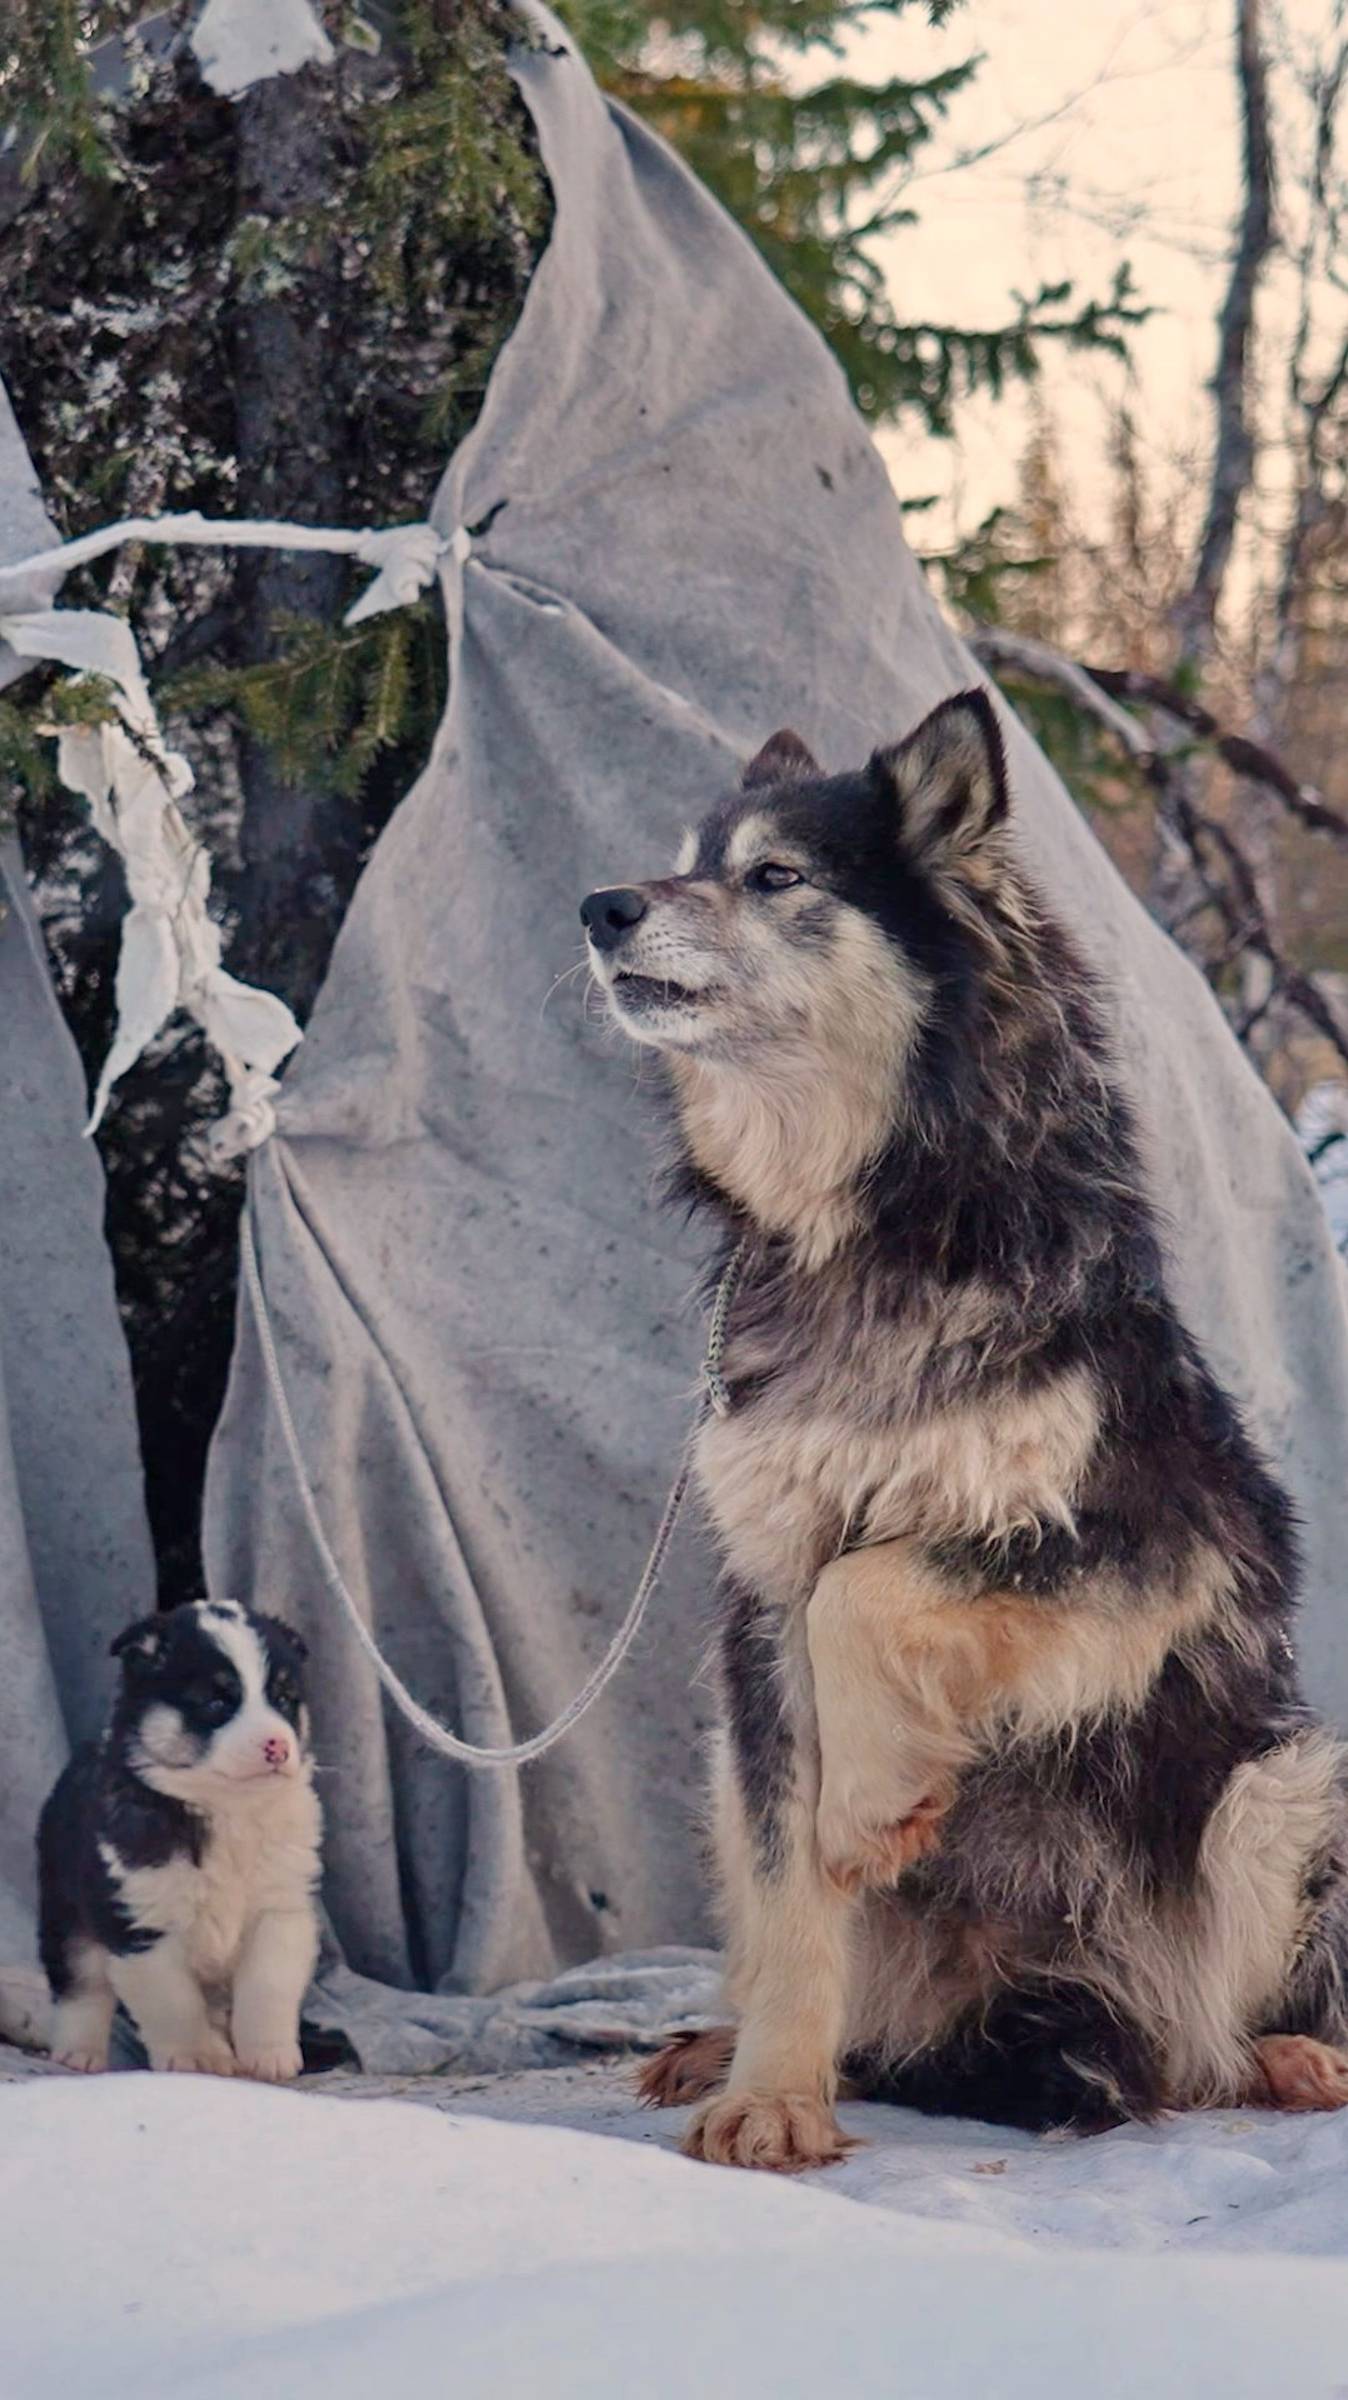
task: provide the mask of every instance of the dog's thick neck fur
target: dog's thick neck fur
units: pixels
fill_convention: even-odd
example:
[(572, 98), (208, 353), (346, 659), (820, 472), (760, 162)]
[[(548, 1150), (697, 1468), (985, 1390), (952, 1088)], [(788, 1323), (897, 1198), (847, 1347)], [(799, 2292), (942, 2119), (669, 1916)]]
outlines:
[(682, 1132), (695, 1173), (698, 1196), (727, 1203), (764, 1233), (784, 1238), (805, 1269), (821, 1267), (865, 1222), (866, 1181), (894, 1135), (899, 1100), (887, 1050), (860, 1040), (823, 1063), (808, 1043), (776, 1053), (765, 1069), (675, 1057), (671, 1064)]

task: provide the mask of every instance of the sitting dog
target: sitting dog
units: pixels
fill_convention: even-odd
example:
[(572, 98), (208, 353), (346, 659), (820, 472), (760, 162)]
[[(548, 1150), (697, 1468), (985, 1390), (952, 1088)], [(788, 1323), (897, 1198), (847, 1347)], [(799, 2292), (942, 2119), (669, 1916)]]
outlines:
[(1096, 2129), (1179, 2105), (1257, 2100), (1330, 2108), (1348, 2101), (1344, 1784), (1340, 1749), (1300, 1702), (1288, 1634), (1296, 1566), (1290, 1509), (1169, 1298), (1158, 1230), (1086, 966), (1014, 858), (1002, 744), (992, 704), (977, 690), (952, 699), (860, 773), (826, 777), (795, 734), (776, 734), (684, 847), (672, 877), (592, 893), (582, 907), (593, 970), (623, 1031), (663, 1054), (672, 1080), (684, 1192), (712, 1212), (738, 1265), (722, 1370), (730, 1405), (699, 1432), (698, 1475), (725, 1559), (714, 1829), (736, 2023), (673, 2046), (646, 2071), (647, 2099), (704, 2101), (684, 2145), (705, 2159), (792, 2171), (840, 2157), (837, 2088), (1029, 2128)]
[(316, 1887), (321, 1833), (302, 1684), (303, 1642), (279, 1621), (227, 1601), (189, 1604), (130, 1626), (112, 1644), (122, 1678), (103, 1740), (76, 1751), (44, 1807), (39, 1830), (40, 1948), (54, 2003), (51, 2049), (57, 2063), (88, 2072), (106, 2068), (113, 2011), (119, 1999), (135, 2022), (154, 2069), (289, 2080), (301, 2070), (298, 2016), (317, 1953)]

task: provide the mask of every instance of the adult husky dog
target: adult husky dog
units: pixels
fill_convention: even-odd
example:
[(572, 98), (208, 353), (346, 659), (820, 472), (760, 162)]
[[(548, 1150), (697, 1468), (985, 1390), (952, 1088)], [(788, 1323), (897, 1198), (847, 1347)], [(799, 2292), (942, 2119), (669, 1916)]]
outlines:
[(684, 847), (673, 877), (593, 893), (582, 908), (594, 971), (624, 1032), (664, 1054), (672, 1078), (685, 1186), (743, 1251), (723, 1364), (731, 1406), (701, 1431), (697, 1468), (725, 1558), (714, 1828), (736, 2026), (672, 2046), (646, 2073), (648, 2099), (702, 2101), (685, 2146), (706, 2159), (794, 2170), (836, 2159), (847, 2146), (833, 2111), (838, 2086), (1026, 2127), (1094, 2129), (1177, 2105), (1241, 2100), (1326, 2108), (1348, 2101), (1342, 1755), (1299, 1699), (1288, 1635), (1296, 1561), (1290, 1509), (1169, 1298), (1158, 1232), (1085, 965), (1013, 857), (1003, 749), (990, 700), (976, 690), (950, 700), (860, 773), (826, 777), (795, 734), (776, 734)]

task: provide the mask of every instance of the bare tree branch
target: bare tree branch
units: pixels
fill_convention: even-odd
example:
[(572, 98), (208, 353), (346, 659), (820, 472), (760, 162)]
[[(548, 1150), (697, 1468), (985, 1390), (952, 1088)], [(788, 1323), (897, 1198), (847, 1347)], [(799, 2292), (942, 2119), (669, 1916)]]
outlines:
[(1269, 746), (1244, 735), (1225, 732), (1211, 712), (1167, 680), (1133, 670), (1088, 666), (1083, 671), (1109, 696), (1160, 709), (1209, 745), (1237, 775), (1273, 793), (1293, 815), (1309, 829), (1348, 843), (1348, 819), (1328, 804), (1314, 787), (1300, 781)]
[(1348, 819), (1330, 806), (1312, 786), (1300, 782), (1270, 747), (1247, 736), (1224, 731), (1212, 713), (1168, 680), (1139, 670), (1110, 668), (1072, 660), (1042, 641), (995, 626), (978, 626), (966, 637), (977, 658), (994, 673), (1021, 674), (1060, 690), (1110, 731), (1131, 759), (1149, 775), (1164, 754), (1122, 702), (1160, 711), (1212, 748), (1237, 775), (1270, 791), (1307, 828), (1348, 844)]
[(1348, 1066), (1348, 1036), (1317, 984), (1285, 955), (1259, 888), (1259, 877), (1235, 832), (1196, 805), (1182, 761), (1168, 752), (1120, 703), (1125, 696), (1173, 718), (1228, 756), (1233, 749), (1246, 763), (1236, 770), (1259, 778), (1300, 815), (1313, 808), (1317, 827), (1348, 841), (1348, 822), (1300, 787), (1276, 758), (1240, 737), (1222, 735), (1209, 714), (1163, 680), (1131, 671), (1086, 668), (1039, 640), (984, 626), (967, 637), (976, 656), (993, 672), (1020, 674), (1062, 692), (1113, 737), (1130, 761), (1144, 771), (1155, 792), (1158, 811), (1170, 837), (1182, 847), (1196, 890), (1184, 913), (1188, 922), (1211, 910), (1225, 937), (1218, 951), (1201, 962), (1210, 982), (1230, 966), (1255, 957), (1265, 963), (1269, 985), (1233, 1025), (1238, 1038), (1245, 1044), (1278, 998), (1301, 1012)]
[(992, 673), (1022, 674), (1061, 691), (1079, 707), (1105, 725), (1128, 755), (1147, 772), (1155, 759), (1153, 747), (1139, 722), (1108, 695), (1098, 675), (1036, 637), (1020, 634), (996, 625), (979, 625), (966, 636), (970, 649)]

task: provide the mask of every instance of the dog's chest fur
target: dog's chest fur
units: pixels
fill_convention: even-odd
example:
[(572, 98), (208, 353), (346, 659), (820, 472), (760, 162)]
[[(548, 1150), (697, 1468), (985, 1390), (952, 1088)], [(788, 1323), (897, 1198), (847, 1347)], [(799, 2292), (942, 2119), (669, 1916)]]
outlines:
[(1100, 1406), (1092, 1379), (1083, 1367), (1022, 1381), (995, 1361), (997, 1299), (972, 1278), (955, 1286), (919, 1285), (897, 1297), (829, 1273), (767, 1278), (745, 1290), (732, 1311), (723, 1369), (734, 1403), (727, 1417), (707, 1419), (696, 1455), (705, 1497), (733, 1576), (779, 1605), (804, 1604), (823, 1566), (846, 1547), (910, 1536), (935, 1542), (1071, 1521), (1073, 1503), (1100, 1434)]
[(264, 1912), (298, 1910), (309, 1903), (317, 1881), (321, 1828), (318, 1802), (307, 1776), (241, 1797), (238, 1804), (213, 1813), (197, 1857), (180, 1847), (161, 1863), (139, 1864), (106, 1838), (98, 1847), (119, 1905), (137, 1929), (178, 1938), (196, 1975), (205, 1986), (228, 1984), (248, 1929)]

